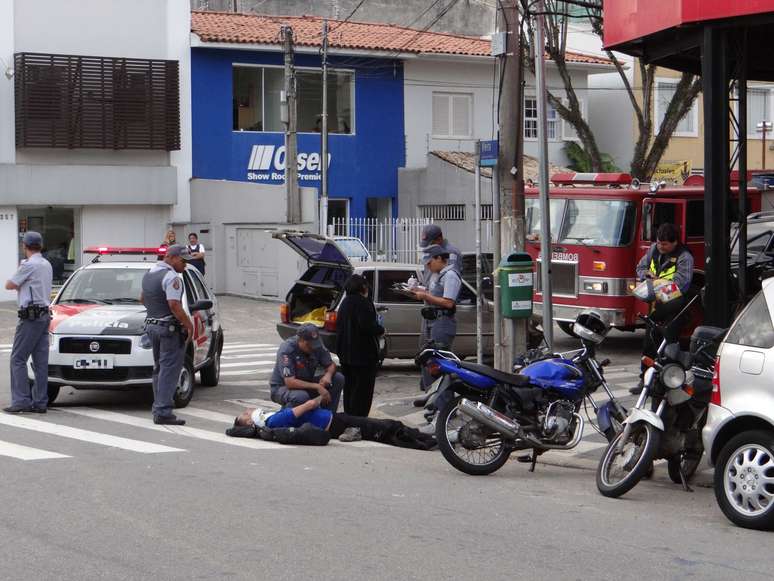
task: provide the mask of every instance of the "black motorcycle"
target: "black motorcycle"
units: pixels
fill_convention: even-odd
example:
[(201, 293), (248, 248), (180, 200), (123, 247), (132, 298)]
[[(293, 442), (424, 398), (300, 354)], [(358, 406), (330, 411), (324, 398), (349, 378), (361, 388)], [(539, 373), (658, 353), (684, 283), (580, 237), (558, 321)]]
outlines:
[(654, 459), (666, 459), (669, 476), (673, 482), (682, 484), (685, 490), (690, 490), (688, 482), (699, 466), (703, 453), (701, 433), (706, 417), (712, 389), (711, 381), (717, 348), (726, 330), (715, 327), (703, 326), (697, 327), (692, 335), (689, 351), (681, 351), (679, 343), (669, 343), (664, 338), (663, 328), (646, 316), (642, 316), (648, 333), (661, 339), (655, 358), (642, 357), (647, 368), (643, 377), (644, 387), (635, 406), (630, 411), (622, 431), (609, 445), (600, 461), (597, 471), (597, 488), (606, 497), (618, 497), (629, 491), (643, 478), (652, 473)]

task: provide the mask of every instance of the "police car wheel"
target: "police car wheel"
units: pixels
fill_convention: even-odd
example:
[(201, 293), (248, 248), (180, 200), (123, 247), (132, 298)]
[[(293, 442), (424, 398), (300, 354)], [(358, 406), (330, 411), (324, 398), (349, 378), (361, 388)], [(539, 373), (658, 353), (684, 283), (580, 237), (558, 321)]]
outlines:
[(186, 356), (185, 362), (181, 371), (176, 392), (174, 396), (174, 407), (179, 408), (186, 407), (190, 402), (193, 396), (194, 390), (194, 371), (193, 362), (190, 356)]
[(53, 404), (57, 398), (60, 392), (61, 386), (59, 385), (53, 385), (49, 384), (47, 389), (48, 393), (48, 405)]

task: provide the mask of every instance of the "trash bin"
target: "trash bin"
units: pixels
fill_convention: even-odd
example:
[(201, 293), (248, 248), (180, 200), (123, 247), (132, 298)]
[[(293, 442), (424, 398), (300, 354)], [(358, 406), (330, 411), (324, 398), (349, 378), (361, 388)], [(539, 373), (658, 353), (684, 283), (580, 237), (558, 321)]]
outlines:
[(501, 289), (501, 311), (503, 317), (515, 319), (528, 318), (532, 316), (533, 306), (533, 261), (528, 253), (515, 252), (503, 257), (498, 268), (498, 278)]

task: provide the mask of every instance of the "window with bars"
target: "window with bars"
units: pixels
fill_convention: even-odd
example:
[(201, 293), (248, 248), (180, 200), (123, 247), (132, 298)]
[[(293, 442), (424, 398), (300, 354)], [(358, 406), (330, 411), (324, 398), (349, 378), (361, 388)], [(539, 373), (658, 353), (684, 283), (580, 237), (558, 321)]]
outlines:
[(432, 133), (435, 138), (471, 138), (473, 133), (473, 124), (472, 120), (473, 108), (473, 95), (462, 93), (446, 93), (434, 92), (432, 96)]
[(17, 147), (177, 150), (180, 146), (179, 67), (178, 61), (23, 53), (16, 53), (15, 58), (15, 123)]
[(480, 219), (484, 221), (493, 219), (493, 204), (482, 204), (480, 209), (481, 213)]
[[(538, 125), (537, 100), (535, 96), (526, 96), (524, 99), (524, 139), (538, 139)], [(556, 110), (552, 107), (550, 103), (547, 103), (547, 137), (550, 141), (558, 139), (559, 116)]]
[(465, 221), (465, 204), (432, 204), (428, 205), (418, 205), (419, 217), (440, 221)]

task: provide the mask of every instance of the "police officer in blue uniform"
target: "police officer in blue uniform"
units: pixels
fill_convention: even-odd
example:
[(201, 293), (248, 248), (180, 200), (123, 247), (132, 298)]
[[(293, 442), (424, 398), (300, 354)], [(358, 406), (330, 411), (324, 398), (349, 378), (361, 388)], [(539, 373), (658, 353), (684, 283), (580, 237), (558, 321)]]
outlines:
[(173, 415), (174, 395), (177, 388), (185, 356), (186, 348), (193, 337), (193, 324), (182, 306), (183, 282), (179, 274), (185, 271), (186, 263), (191, 257), (184, 245), (175, 244), (168, 247), (163, 260), (156, 263), (144, 277), (142, 283), (142, 301), (146, 308), (146, 330), (151, 341), (154, 359), (153, 384), (154, 400), (152, 410), (154, 423), (165, 425), (184, 425), (185, 421)]
[[(3, 409), (9, 413), (45, 413), (48, 405), (48, 365), (50, 313), (49, 308), (53, 274), (51, 264), (40, 254), (44, 242), (39, 232), (29, 231), (24, 234), (22, 241), (26, 259), (22, 261), (17, 271), (5, 284), (5, 290), (17, 290), (18, 321), (11, 356), (11, 405)], [(31, 355), (35, 379), (33, 385), (29, 384), (26, 363)]]
[[(270, 381), (271, 400), (286, 407), (294, 407), (318, 396), (322, 397), (322, 407), (336, 412), (345, 381), (344, 376), (338, 372), (329, 352), (323, 345), (317, 327), (307, 322), (298, 328), (296, 336), (285, 340), (278, 349), (276, 363)], [(325, 372), (321, 375), (314, 375), (319, 365)]]
[[(448, 250), (440, 245), (434, 245), (425, 249), (430, 258), (427, 264), (430, 276), (426, 290), (415, 291), (416, 298), (424, 301), (426, 305), (422, 310), (423, 323), (422, 328), (422, 342), (426, 343), (431, 341), (436, 349), (450, 350), (456, 335), (456, 320), (455, 316), (457, 299), (462, 285), (461, 278), (454, 266), (450, 263)], [(441, 410), (453, 395), (449, 390), (435, 401), (436, 410)], [(423, 369), (420, 387), (426, 390), (431, 384), (433, 380), (427, 369)], [(434, 423), (424, 428), (419, 429), (424, 433), (431, 433), (434, 428)]]
[(440, 246), (449, 254), (448, 264), (461, 276), (462, 274), (462, 254), (460, 250), (443, 237), (442, 229), (437, 224), (430, 224), (423, 227), (420, 238), (420, 248), (423, 252), (422, 260), (423, 264), (423, 276), (422, 285), (428, 286), (431, 273), (428, 266), (429, 261), (431, 257), (428, 251), (431, 247)]

